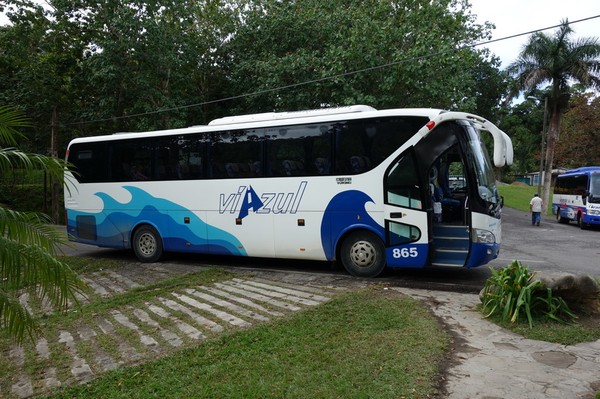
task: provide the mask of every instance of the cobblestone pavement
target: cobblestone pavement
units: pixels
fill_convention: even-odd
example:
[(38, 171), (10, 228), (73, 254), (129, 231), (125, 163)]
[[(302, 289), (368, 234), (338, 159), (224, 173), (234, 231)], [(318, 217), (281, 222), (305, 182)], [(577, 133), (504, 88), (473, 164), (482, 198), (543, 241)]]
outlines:
[[(327, 279), (341, 279), (356, 285), (361, 283), (343, 276), (319, 278), (314, 282), (306, 275), (297, 282), (292, 278), (277, 282), (277, 273), (242, 273), (230, 280), (173, 291), (166, 295), (158, 295), (146, 301), (140, 306), (121, 305), (71, 324), (77, 327), (61, 328), (52, 336), (40, 336), (35, 345), (13, 346), (4, 355), (4, 371), (14, 376), (9, 387), (0, 387), (0, 397), (25, 398), (47, 392), (55, 387), (88, 382), (104, 372), (125, 365), (132, 365), (172, 353), (176, 350), (193, 346), (224, 331), (247, 328), (258, 323), (264, 323), (325, 302), (344, 289), (337, 284), (328, 284)], [(121, 269), (100, 271), (84, 275), (83, 279), (93, 291), (79, 299), (83, 305), (95, 300), (111, 297), (154, 282), (200, 269), (173, 264), (135, 264), (136, 268), (126, 267)], [(21, 302), (31, 309), (28, 296), (23, 294)], [(51, 313), (52, 309), (47, 305), (41, 305), (41, 312)]]
[[(439, 318), (454, 335), (457, 343), (453, 351), (453, 360), (444, 374), (446, 397), (451, 399), (536, 398), (556, 398), (591, 399), (600, 388), (600, 341), (568, 346), (526, 339), (503, 329), (483, 318), (476, 309), (479, 299), (475, 294), (398, 287), (390, 280), (363, 280), (342, 274), (231, 269), (237, 276), (230, 280), (182, 289), (151, 297), (138, 306), (123, 304), (70, 324), (72, 328), (59, 328), (50, 336), (40, 336), (35, 345), (13, 346), (0, 355), (0, 372), (13, 376), (8, 386), (0, 386), (0, 397), (23, 398), (45, 393), (56, 387), (86, 382), (111, 369), (140, 363), (197, 345), (224, 332), (245, 328), (279, 318), (326, 302), (340, 292), (375, 284), (387, 289), (393, 289), (421, 301)], [(198, 266), (174, 264), (158, 264), (142, 265), (136, 263), (120, 269), (95, 272), (84, 276), (93, 291), (82, 302), (108, 298), (171, 277), (201, 270)], [(29, 306), (27, 295), (20, 299)], [(42, 307), (41, 311), (52, 312), (50, 308)]]

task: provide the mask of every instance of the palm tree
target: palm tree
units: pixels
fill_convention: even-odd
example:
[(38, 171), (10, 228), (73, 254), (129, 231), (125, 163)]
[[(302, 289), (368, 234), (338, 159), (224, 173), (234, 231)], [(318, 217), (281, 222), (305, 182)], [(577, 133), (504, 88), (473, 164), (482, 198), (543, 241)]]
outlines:
[(569, 40), (573, 31), (565, 19), (553, 37), (539, 32), (532, 35), (522, 50), (517, 60), (508, 66), (508, 72), (515, 77), (518, 91), (531, 92), (539, 86), (548, 83), (547, 105), (549, 114), (549, 128), (547, 134), (546, 156), (544, 165), (543, 202), (547, 208), (549, 201), (555, 144), (559, 139), (560, 126), (562, 117), (568, 106), (570, 95), (570, 84), (577, 82), (588, 88), (600, 89), (600, 45), (597, 38), (583, 38), (575, 40)]
[[(15, 211), (0, 203), (0, 330), (4, 330), (15, 342), (20, 343), (27, 337), (34, 338), (36, 331), (35, 319), (19, 300), (19, 295), (27, 291), (32, 297), (42, 301), (48, 301), (57, 309), (66, 309), (69, 301), (76, 302), (75, 294), (81, 287), (81, 283), (70, 267), (56, 257), (60, 251), (58, 245), (64, 241), (64, 234), (48, 224), (50, 219), (42, 214)], [(64, 169), (64, 163), (54, 158), (22, 152), (15, 148), (16, 138), (22, 136), (15, 128), (27, 126), (24, 116), (10, 107), (0, 105), (0, 177), (12, 169), (42, 169), (51, 175), (61, 179)]]

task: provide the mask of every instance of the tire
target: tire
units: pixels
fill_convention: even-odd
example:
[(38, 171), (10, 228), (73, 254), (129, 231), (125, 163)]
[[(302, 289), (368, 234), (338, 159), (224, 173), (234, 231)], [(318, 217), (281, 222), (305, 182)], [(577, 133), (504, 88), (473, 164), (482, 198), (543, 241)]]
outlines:
[(557, 209), (556, 218), (557, 222), (563, 224), (567, 224), (569, 221), (569, 219), (560, 216), (560, 208)]
[(379, 237), (372, 233), (367, 231), (355, 231), (345, 238), (341, 246), (340, 253), (341, 262), (346, 270), (352, 275), (358, 277), (377, 277), (385, 268), (386, 264), (384, 244)]
[(139, 261), (145, 263), (150, 263), (157, 262), (163, 256), (163, 245), (161, 236), (155, 228), (149, 225), (143, 225), (136, 229), (133, 236), (132, 248)]
[(578, 214), (577, 217), (577, 224), (581, 230), (583, 230), (587, 229), (587, 224), (583, 222), (581, 215), (582, 214)]

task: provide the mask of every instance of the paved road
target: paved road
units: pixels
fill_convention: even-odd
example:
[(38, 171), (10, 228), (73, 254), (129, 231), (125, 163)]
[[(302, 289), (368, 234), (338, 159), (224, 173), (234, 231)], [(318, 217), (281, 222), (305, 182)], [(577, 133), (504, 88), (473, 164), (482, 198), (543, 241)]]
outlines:
[(491, 263), (494, 267), (501, 267), (517, 259), (534, 270), (557, 271), (600, 276), (600, 229), (597, 228), (582, 230), (574, 224), (560, 224), (550, 217), (544, 217), (540, 227), (531, 226), (531, 217), (529, 213), (506, 207), (503, 212), (503, 246), (499, 258)]

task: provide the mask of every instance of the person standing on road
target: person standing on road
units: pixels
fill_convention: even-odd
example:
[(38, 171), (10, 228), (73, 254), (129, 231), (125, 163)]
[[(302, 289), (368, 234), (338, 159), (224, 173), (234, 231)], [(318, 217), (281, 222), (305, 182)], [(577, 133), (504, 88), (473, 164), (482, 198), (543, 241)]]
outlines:
[(540, 226), (541, 216), (542, 207), (543, 203), (542, 199), (538, 196), (538, 193), (535, 193), (533, 198), (531, 199), (530, 204), (530, 211), (532, 215), (532, 225)]

